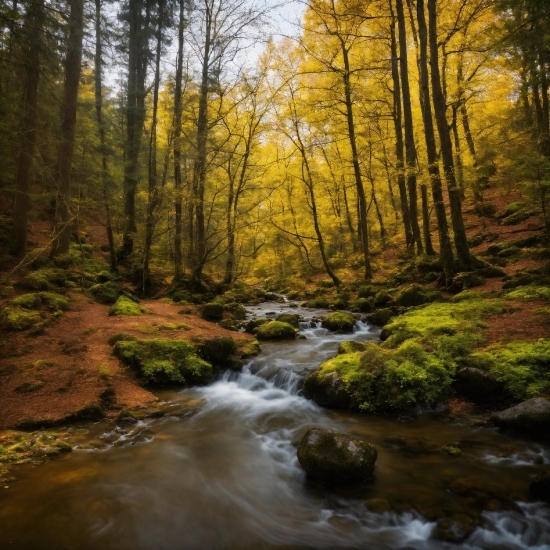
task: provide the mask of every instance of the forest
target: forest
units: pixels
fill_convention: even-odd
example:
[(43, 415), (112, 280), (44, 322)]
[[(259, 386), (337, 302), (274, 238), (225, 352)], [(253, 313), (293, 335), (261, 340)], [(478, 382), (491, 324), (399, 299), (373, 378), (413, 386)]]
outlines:
[[(0, 527), (8, 548), (123, 548), (220, 548), (416, 548), (550, 548), (550, 3), (546, 0), (295, 0), (0, 0), (0, 488)], [(224, 519), (212, 530), (208, 510)], [(157, 516), (140, 517), (152, 506)]]

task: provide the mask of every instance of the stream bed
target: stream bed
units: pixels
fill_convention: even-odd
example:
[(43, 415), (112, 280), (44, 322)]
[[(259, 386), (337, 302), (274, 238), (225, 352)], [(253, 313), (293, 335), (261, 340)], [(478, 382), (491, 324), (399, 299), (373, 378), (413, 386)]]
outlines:
[[(20, 467), (17, 481), (0, 493), (0, 548), (19, 549), (245, 550), (268, 549), (430, 549), (447, 548), (488, 549), (550, 549), (550, 510), (546, 504), (528, 501), (528, 483), (545, 464), (550, 464), (550, 447), (511, 437), (486, 426), (474, 415), (450, 416), (439, 412), (393, 418), (322, 409), (299, 394), (303, 377), (334, 354), (343, 340), (376, 341), (380, 331), (358, 321), (354, 334), (336, 335), (309, 321), (300, 325), (306, 340), (262, 344), (262, 354), (246, 363), (241, 373), (227, 371), (212, 386), (156, 392), (168, 411), (165, 417), (114, 427), (102, 423), (92, 426), (74, 452), (44, 465)], [(332, 428), (369, 441), (378, 447), (378, 459), (373, 479), (365, 486), (332, 491), (308, 481), (296, 458), (296, 447), (308, 427)], [(293, 304), (264, 304), (247, 308), (250, 315), (273, 317), (282, 312), (298, 313), (306, 319), (323, 316), (326, 311), (295, 308)], [(449, 518), (451, 535), (455, 521), (470, 523), (467, 537), (458, 545), (441, 539), (441, 518)], [(454, 457), (441, 450), (450, 443), (459, 446), (464, 453)], [(484, 506), (472, 528), (471, 509), (482, 501)], [(458, 478), (466, 488), (461, 495), (448, 489)], [(510, 496), (503, 511), (501, 489)], [(483, 498), (475, 494), (476, 484), (483, 488)]]

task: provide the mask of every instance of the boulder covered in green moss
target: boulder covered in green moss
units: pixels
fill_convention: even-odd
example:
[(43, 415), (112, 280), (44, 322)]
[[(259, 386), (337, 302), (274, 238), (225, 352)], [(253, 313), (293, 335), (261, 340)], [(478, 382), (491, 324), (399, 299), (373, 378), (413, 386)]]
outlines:
[(259, 354), (261, 350), (260, 346), (258, 341), (254, 339), (255, 340), (241, 340), (238, 345), (238, 352), (241, 358), (246, 358), (255, 356)]
[(400, 291), (395, 300), (396, 305), (403, 307), (410, 307), (417, 306), (432, 302), (441, 298), (441, 293), (433, 290), (427, 290), (417, 284), (413, 284)]
[(364, 441), (330, 430), (315, 428), (310, 428), (304, 436), (298, 448), (297, 455), (299, 461), (309, 477), (331, 484), (345, 483), (361, 483), (367, 480), (373, 473), (377, 457), (377, 451), (376, 447)]
[(255, 333), (257, 328), (258, 328), (269, 321), (268, 320), (264, 318), (254, 318), (247, 322), (245, 326), (246, 333), (247, 332), (253, 334)]
[(335, 312), (328, 315), (322, 319), (322, 326), (327, 329), (335, 331), (348, 332), (352, 332), (355, 324), (355, 318), (351, 314), (344, 312)]
[(373, 311), (373, 306), (371, 300), (364, 298), (358, 298), (352, 305), (351, 310), (355, 312), (365, 313), (369, 313)]
[(106, 282), (97, 284), (92, 286), (89, 290), (92, 295), (96, 301), (102, 304), (109, 305), (114, 304), (118, 299), (122, 292), (119, 286), (115, 282), (111, 281)]
[(329, 303), (327, 299), (321, 296), (319, 296), (307, 302), (306, 307), (308, 308), (321, 309), (325, 309), (329, 308)]
[(29, 310), (39, 310), (43, 306), (44, 306), (51, 311), (55, 312), (68, 310), (70, 306), (68, 299), (58, 293), (52, 292), (45, 291), (37, 293), (30, 293), (21, 295), (11, 300), (11, 304)]
[(543, 398), (532, 398), (509, 408), (503, 411), (495, 413), (490, 417), (491, 422), (500, 428), (524, 434), (529, 434), (541, 439), (550, 440), (550, 401)]
[(546, 468), (538, 473), (538, 474), (531, 482), (529, 486), (529, 490), (532, 496), (538, 499), (544, 500), (550, 503), (550, 469)]
[(30, 310), (23, 309), (18, 307), (13, 308), (11, 307), (5, 307), (0, 312), (0, 326), (2, 329), (16, 331), (23, 331), (43, 325), (44, 321), (39, 312)]
[(234, 320), (244, 320), (246, 317), (246, 310), (240, 303), (235, 302), (229, 303), (224, 306), (225, 310), (230, 312)]
[(255, 332), (258, 339), (263, 340), (283, 340), (294, 339), (296, 336), (296, 331), (293, 326), (285, 322), (274, 320), (261, 325)]
[(134, 301), (126, 295), (123, 295), (118, 298), (109, 311), (109, 315), (120, 316), (120, 315), (131, 316), (137, 316), (142, 314), (146, 311), (144, 307)]
[(237, 349), (234, 339), (228, 336), (221, 337), (215, 337), (204, 340), (197, 345), (197, 352), (201, 358), (215, 366), (222, 367), (226, 367), (232, 365), (235, 361), (235, 357), (237, 353)]
[(284, 313), (283, 313), (276, 318), (277, 321), (284, 322), (289, 324), (296, 328), (299, 328), (299, 321), (300, 317), (298, 314)]
[(376, 311), (367, 318), (373, 325), (378, 326), (384, 326), (389, 323), (391, 319), (396, 315), (395, 310), (391, 308), (383, 308)]
[(212, 302), (204, 304), (200, 308), (200, 313), (203, 318), (209, 320), (220, 320), (223, 316), (224, 308), (223, 304), (216, 302)]
[(144, 381), (146, 385), (155, 386), (164, 386), (177, 385), (188, 386), (212, 382), (212, 365), (199, 357), (195, 346), (184, 340), (170, 340), (152, 339), (132, 341), (124, 340), (116, 342), (114, 351), (121, 361), (131, 367)]
[(67, 274), (65, 270), (52, 268), (43, 268), (30, 273), (24, 277), (21, 284), (25, 288), (33, 290), (41, 290), (45, 291), (50, 290), (55, 290), (60, 287), (64, 286), (67, 280)]
[(221, 327), (227, 330), (234, 331), (239, 331), (239, 327), (234, 319), (222, 319), (219, 324)]
[(463, 272), (456, 274), (452, 281), (452, 286), (454, 289), (459, 291), (481, 286), (485, 283), (485, 278), (474, 272)]
[(361, 352), (365, 351), (366, 347), (363, 343), (355, 341), (344, 341), (339, 345), (337, 353), (340, 354), (352, 353)]
[(123, 333), (117, 333), (108, 338), (108, 343), (112, 346), (114, 346), (117, 342), (122, 341), (136, 341), (135, 337), (129, 334)]

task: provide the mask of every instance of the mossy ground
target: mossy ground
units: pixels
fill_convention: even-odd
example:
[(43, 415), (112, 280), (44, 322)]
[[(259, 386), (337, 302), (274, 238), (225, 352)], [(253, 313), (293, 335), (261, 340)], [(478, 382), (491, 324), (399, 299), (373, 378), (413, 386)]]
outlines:
[(117, 316), (119, 315), (132, 316), (137, 316), (141, 315), (146, 312), (146, 309), (128, 297), (122, 294), (116, 301), (111, 308), (109, 314)]

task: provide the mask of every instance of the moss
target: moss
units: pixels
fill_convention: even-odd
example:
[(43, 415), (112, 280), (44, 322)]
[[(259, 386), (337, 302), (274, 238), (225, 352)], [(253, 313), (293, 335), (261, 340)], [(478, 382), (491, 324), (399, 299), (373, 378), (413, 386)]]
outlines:
[(330, 330), (350, 332), (352, 331), (355, 324), (355, 318), (351, 314), (343, 312), (335, 312), (330, 314), (323, 318), (322, 322), (322, 326)]
[(476, 273), (472, 272), (463, 272), (459, 273), (453, 278), (452, 285), (454, 289), (464, 290), (483, 285), (485, 283), (485, 279), (481, 276)]
[(121, 293), (121, 290), (117, 284), (111, 281), (109, 281), (104, 283), (100, 283), (92, 286), (89, 290), (92, 295), (97, 302), (108, 305), (115, 303)]
[(105, 413), (103, 409), (99, 404), (92, 402), (86, 404), (81, 408), (67, 417), (67, 420), (97, 420), (101, 419), (105, 417)]
[(440, 300), (442, 296), (440, 292), (431, 290), (426, 290), (419, 285), (413, 284), (400, 291), (395, 300), (396, 304), (403, 307), (407, 307), (416, 306), (435, 301)]
[(383, 308), (374, 312), (369, 318), (370, 322), (376, 326), (384, 326), (389, 323), (391, 319), (395, 316), (395, 311), (391, 308)]
[(43, 322), (41, 315), (35, 311), (28, 311), (23, 309), (6, 307), (0, 312), (0, 326), (6, 330), (21, 331), (39, 327)]
[(480, 352), (472, 354), (472, 360), (484, 366), (497, 380), (503, 382), (508, 392), (519, 401), (548, 394), (550, 390), (550, 339), (540, 339), (536, 341), (516, 341), (506, 344), (495, 344)]
[(199, 356), (210, 363), (217, 366), (225, 366), (231, 362), (237, 351), (236, 345), (233, 339), (227, 335), (223, 337), (215, 337), (207, 339), (198, 344), (197, 349)]
[(296, 314), (284, 313), (277, 317), (277, 321), (284, 322), (289, 324), (296, 328), (299, 328), (299, 315)]
[(512, 215), (515, 214), (521, 210), (526, 206), (526, 203), (521, 201), (516, 201), (509, 204), (508, 204), (504, 212), (500, 217), (500, 218), (504, 218)]
[(122, 294), (113, 305), (109, 311), (109, 315), (113, 315), (117, 316), (121, 315), (130, 316), (137, 316), (143, 314), (146, 310), (140, 305), (136, 303), (128, 297)]
[(499, 252), (497, 255), (498, 258), (508, 258), (519, 257), (522, 253), (522, 249), (518, 247), (514, 246), (508, 246)]
[(10, 303), (15, 306), (19, 306), (25, 309), (34, 310), (39, 309), (42, 303), (39, 293), (27, 293), (19, 296), (13, 299)]
[(217, 320), (222, 318), (223, 314), (224, 308), (223, 304), (216, 302), (211, 302), (203, 305), (200, 309), (200, 313), (203, 318), (209, 320)]
[(443, 451), (452, 456), (459, 456), (462, 454), (462, 450), (459, 448), (453, 445), (449, 444), (443, 448)]
[(369, 285), (365, 285), (367, 286), (361, 286), (358, 291), (358, 298), (370, 298), (375, 296), (378, 291), (377, 288)]
[(37, 369), (37, 370), (41, 370), (42, 368), (55, 366), (54, 362), (50, 360), (38, 360), (34, 362), (33, 367)]
[(366, 298), (359, 298), (351, 305), (351, 310), (355, 312), (368, 313), (372, 312), (373, 308), (372, 304), (370, 300)]
[(345, 341), (339, 345), (337, 353), (340, 354), (345, 354), (365, 351), (366, 347), (364, 343), (353, 341)]
[(242, 358), (245, 358), (255, 356), (259, 354), (261, 350), (260, 349), (260, 343), (256, 340), (247, 340), (241, 341), (238, 345), (238, 352)]
[(232, 302), (234, 303), (229, 303), (224, 306), (225, 310), (231, 313), (233, 319), (238, 320), (242, 320), (246, 318), (246, 310), (240, 303)]
[(238, 325), (236, 323), (233, 319), (224, 319), (219, 323), (221, 327), (227, 330), (234, 331), (238, 331), (239, 329)]
[(58, 311), (67, 311), (70, 307), (69, 300), (55, 292), (48, 292), (44, 291), (39, 294), (42, 303), (45, 305), (51, 310), (55, 312)]
[(33, 382), (26, 382), (16, 387), (14, 391), (18, 393), (31, 393), (39, 390), (45, 386), (46, 382), (42, 380), (38, 380)]
[(329, 302), (324, 297), (320, 296), (318, 296), (311, 300), (307, 302), (307, 303), (306, 307), (310, 308), (319, 309), (325, 309), (329, 308)]
[(385, 306), (391, 303), (393, 299), (391, 295), (384, 291), (379, 291), (374, 297), (373, 301), (373, 305), (378, 308)]
[(97, 274), (95, 278), (98, 284), (99, 283), (105, 283), (111, 281), (113, 281), (116, 277), (116, 275), (106, 270), (102, 270)]
[(184, 340), (169, 340), (151, 339), (153, 340), (120, 341), (115, 344), (115, 354), (125, 363), (135, 370), (144, 380), (147, 385), (163, 386), (176, 384), (181, 385), (203, 384), (212, 381), (212, 366), (198, 356), (195, 347), (190, 343)]
[(531, 301), (536, 300), (541, 300), (550, 301), (550, 288), (546, 286), (524, 286), (526, 287), (519, 288), (507, 293), (504, 298), (515, 300)]
[(501, 224), (505, 226), (516, 225), (524, 221), (529, 218), (533, 213), (529, 211), (523, 210), (516, 213), (506, 217), (502, 219)]
[(482, 300), (488, 298), (490, 294), (486, 291), (472, 290), (464, 290), (452, 298), (452, 301), (456, 303), (457, 302), (473, 300)]
[(67, 278), (66, 272), (62, 269), (44, 268), (33, 272), (24, 277), (21, 285), (32, 290), (54, 290), (58, 287), (61, 287), (65, 285)]
[(118, 342), (121, 341), (134, 341), (137, 339), (133, 336), (125, 333), (117, 333), (108, 338), (108, 343), (113, 346)]
[(270, 340), (268, 339), (279, 340), (294, 339), (296, 334), (295, 328), (287, 323), (279, 321), (271, 321), (261, 325), (255, 332), (258, 339), (263, 340)]

